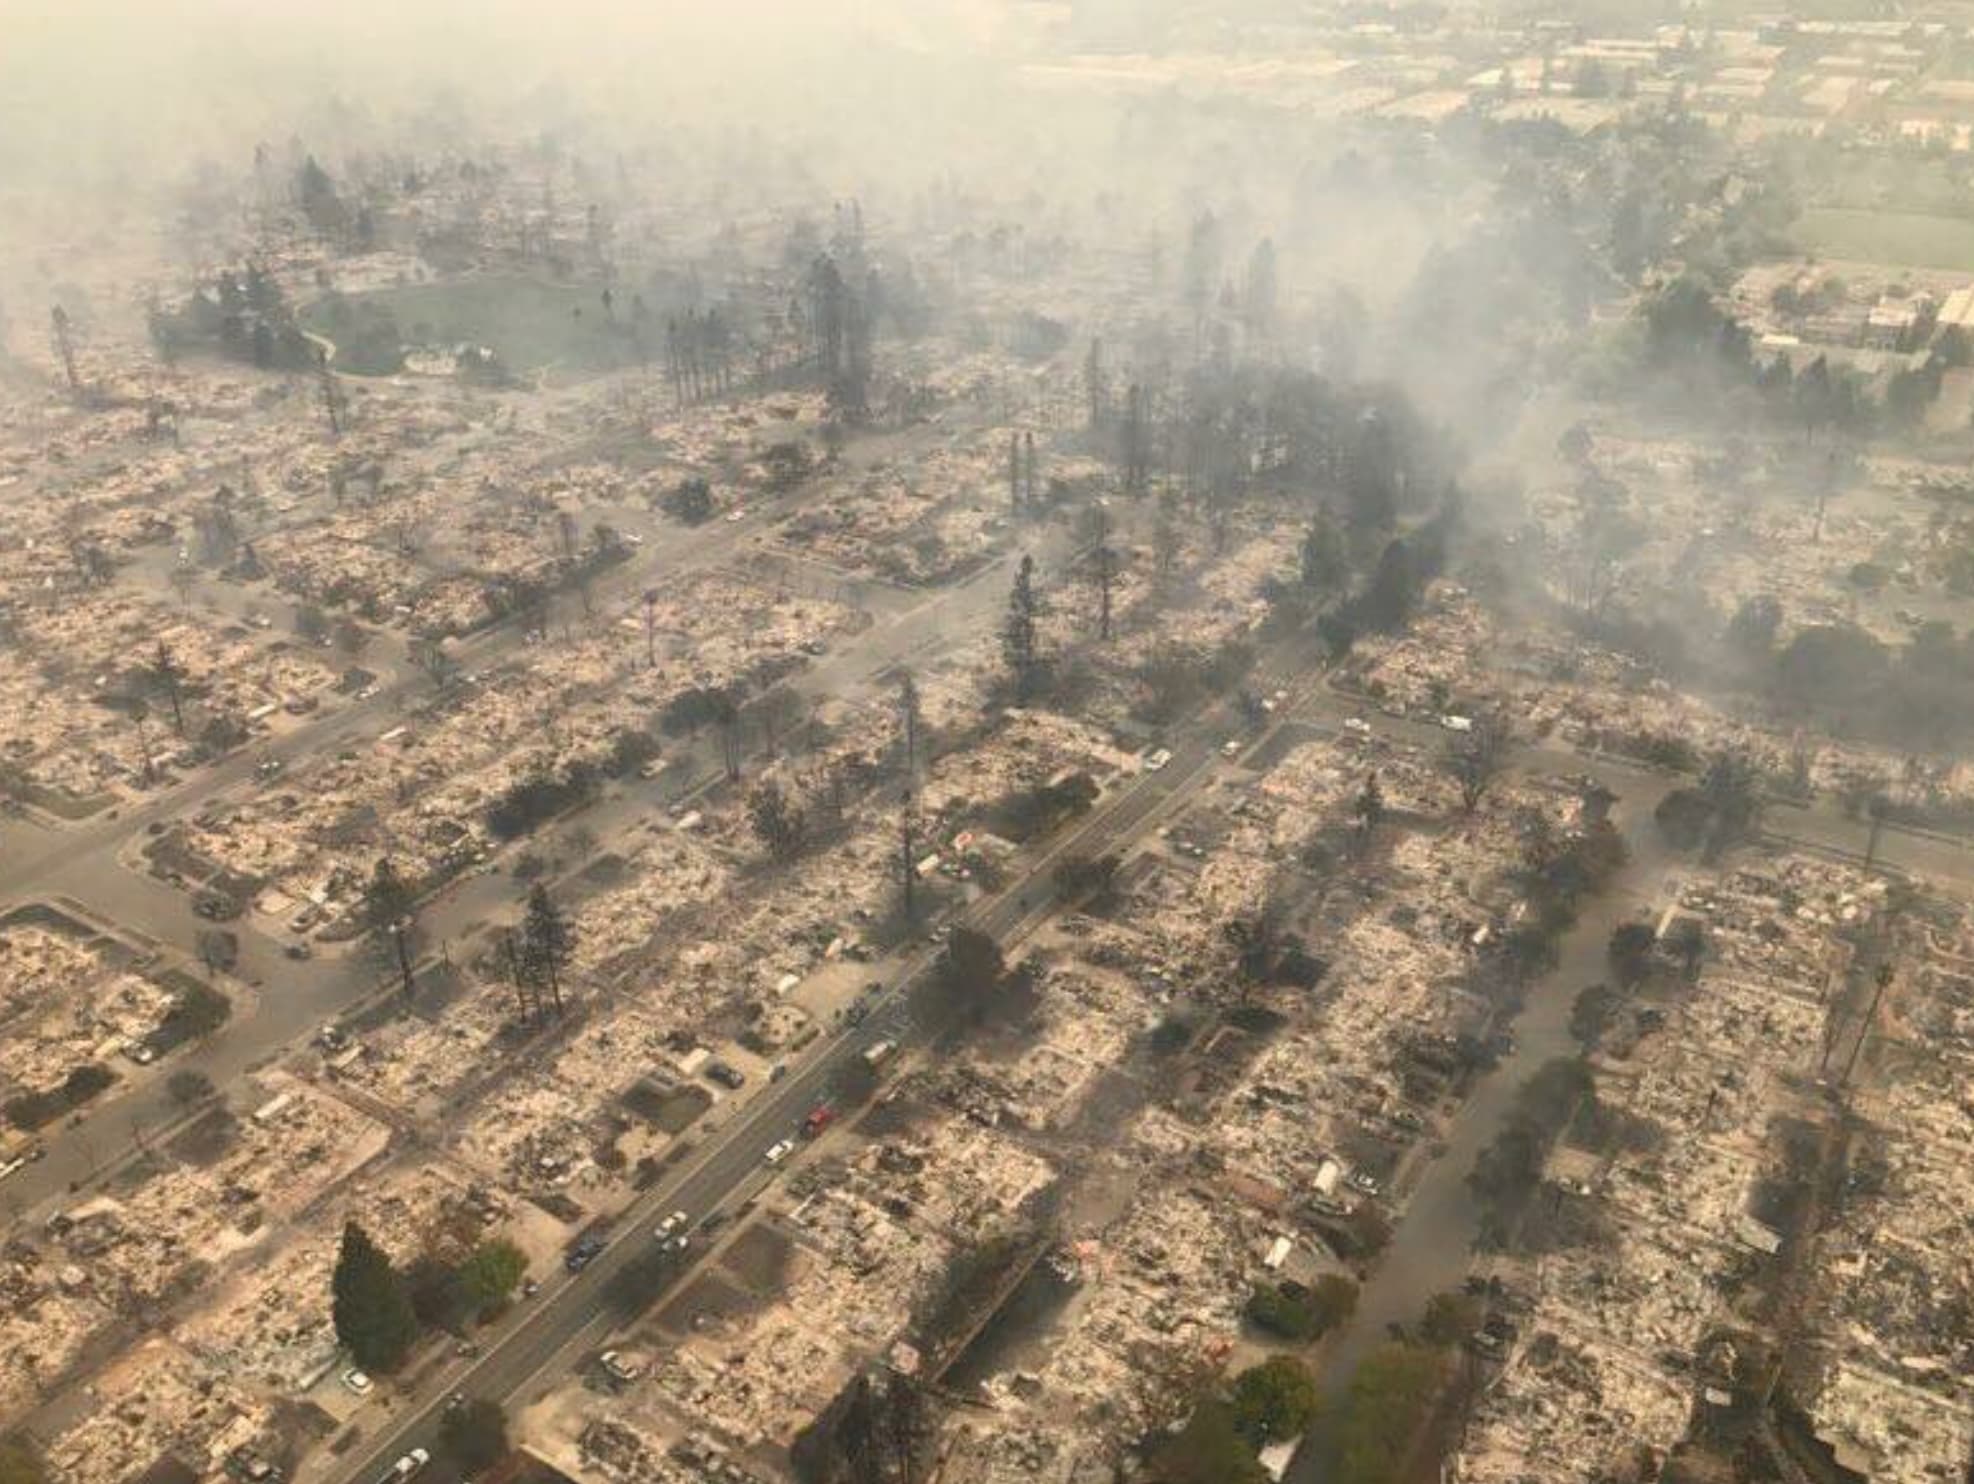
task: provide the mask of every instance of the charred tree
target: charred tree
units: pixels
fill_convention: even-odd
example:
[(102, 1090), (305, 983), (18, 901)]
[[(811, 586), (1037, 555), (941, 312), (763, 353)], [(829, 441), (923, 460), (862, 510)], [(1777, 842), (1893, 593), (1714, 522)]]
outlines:
[(58, 303), (51, 310), (51, 320), (53, 335), (64, 369), (71, 393), (79, 399), (82, 394), (82, 388), (76, 364), (73, 343), (71, 319), (68, 312)]

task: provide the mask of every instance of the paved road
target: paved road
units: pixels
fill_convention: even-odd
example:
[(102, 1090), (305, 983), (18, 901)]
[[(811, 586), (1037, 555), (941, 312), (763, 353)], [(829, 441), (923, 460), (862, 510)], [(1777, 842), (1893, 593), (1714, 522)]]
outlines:
[[(826, 1099), (845, 1067), (878, 1039), (907, 1043), (922, 1032), (917, 1010), (938, 954), (934, 946), (918, 944), (873, 971), (890, 985), (861, 1024), (836, 1032), (781, 1082), (768, 1084), (675, 1175), (636, 1200), (615, 1227), (611, 1244), (584, 1272), (570, 1279), (557, 1274), (505, 1335), (477, 1360), (457, 1364), (435, 1384), (429, 1400), (395, 1421), (354, 1466), (337, 1469), (332, 1476), (370, 1484), (413, 1446), (435, 1449), (446, 1397), (455, 1392), (525, 1405), (538, 1378), (552, 1385), (564, 1369), (601, 1345), (617, 1321), (601, 1298), (609, 1276), (649, 1249), (652, 1229), (665, 1212), (684, 1210), (696, 1223), (714, 1210), (727, 1210), (757, 1194), (774, 1175), (762, 1159), (771, 1144), (794, 1135), (806, 1112)], [(1052, 874), (1060, 860), (1126, 851), (1157, 826), (1163, 813), (1211, 775), (1224, 740), (1238, 731), (1233, 708), (1220, 704), (1174, 732), (1166, 767), (1131, 776), (1087, 818), (1025, 864), (1019, 878), (996, 895), (977, 901), (955, 918), (1010, 947), (1058, 909)]]
[[(580, 1276), (556, 1279), (483, 1358), (461, 1363), (435, 1385), (430, 1401), (397, 1420), (352, 1467), (336, 1471), (335, 1477), (370, 1484), (410, 1447), (435, 1448), (445, 1395), (456, 1391), (525, 1405), (606, 1340), (617, 1322), (600, 1297), (609, 1276), (649, 1248), (651, 1229), (663, 1213), (680, 1208), (696, 1220), (751, 1199), (774, 1175), (761, 1161), (770, 1145), (793, 1134), (807, 1110), (825, 1099), (844, 1067), (877, 1039), (909, 1040), (919, 1028), (913, 1006), (927, 983), (935, 952), (922, 945), (888, 965), (882, 973), (891, 986), (865, 1023), (836, 1034), (783, 1082), (769, 1085), (726, 1126), (713, 1132), (683, 1171), (634, 1202), (605, 1252)], [(1011, 945), (1058, 909), (1051, 875), (1059, 860), (1126, 851), (1158, 825), (1163, 814), (1213, 774), (1225, 738), (1251, 736), (1230, 706), (1220, 704), (1178, 730), (1168, 744), (1173, 757), (1163, 769), (1131, 778), (1078, 827), (1025, 866), (1019, 879), (996, 896), (977, 902), (958, 919)], [(1515, 765), (1530, 774), (1589, 775), (1631, 801), (1633, 831), (1648, 828), (1650, 807), (1676, 781), (1647, 769), (1562, 749), (1533, 747), (1519, 750)], [(1277, 719), (1299, 725), (1341, 729), (1344, 718), (1362, 714), (1379, 740), (1437, 747), (1447, 735), (1433, 722), (1371, 713), (1304, 673)], [(1833, 810), (1792, 811), (1791, 832), (1827, 840), (1833, 848), (1857, 848), (1860, 829)], [(1960, 879), (1974, 879), (1974, 865), (1932, 841), (1886, 833), (1882, 855), (1896, 860), (1899, 853), (1951, 866)], [(1409, 1314), (1414, 1296), (1397, 1273), (1382, 1289), (1393, 1315)], [(1462, 1116), (1455, 1146), (1463, 1150), (1484, 1136), (1490, 1118)], [(1445, 1244), (1434, 1242), (1424, 1264), (1439, 1282), (1449, 1269)], [(1581, 932), (1586, 954), (1601, 955), (1606, 922), (1597, 920)], [(1514, 1058), (1496, 1079), (1507, 1098), (1527, 1057)], [(1442, 1159), (1436, 1167), (1457, 1196), (1465, 1170)], [(1612, 897), (1612, 912), (1634, 904), (1636, 886)], [(1531, 1049), (1549, 1045), (1546, 1033), (1529, 1039)]]
[[(0, 902), (69, 897), (105, 920), (191, 957), (198, 922), (185, 893), (142, 871), (121, 866), (152, 824), (190, 817), (232, 791), (259, 788), (256, 766), (270, 756), (291, 768), (310, 755), (369, 745), (432, 701), (431, 684), (407, 672), (366, 701), (350, 703), (200, 770), (181, 783), (72, 827), (52, 830), (19, 821), (6, 831), (0, 861)], [(166, 1091), (168, 1071), (197, 1069), (223, 1088), (379, 989), (379, 972), (362, 952), (297, 962), (283, 956), (283, 943), (247, 917), (228, 925), (241, 941), (234, 977), (255, 988), (223, 1030), (91, 1104), (78, 1123), (51, 1128), (41, 1138), (47, 1156), (0, 1184), (0, 1199), (11, 1209), (27, 1209), (70, 1189), (128, 1150), (137, 1131), (160, 1128), (183, 1113)], [(593, 595), (601, 610), (635, 612), (642, 589), (741, 558), (753, 549), (777, 507), (762, 502), (737, 524), (719, 520), (694, 529), (670, 528), (597, 580)], [(847, 688), (948, 634), (1005, 594), (991, 590), (992, 567), (969, 584), (934, 597), (854, 641), (804, 679), (820, 693)], [(454, 938), (512, 896), (513, 886), (500, 878), (468, 875), (451, 884), (420, 916), (431, 942)], [(524, 647), (519, 626), (507, 623), (478, 633), (452, 647), (462, 669), (486, 669)], [(645, 800), (669, 795), (706, 771), (710, 752), (703, 744), (696, 757), (689, 749), (679, 775), (639, 794)]]
[[(909, 1034), (912, 1002), (923, 986), (931, 951), (923, 949), (893, 964), (890, 993), (869, 1021), (826, 1042), (785, 1081), (761, 1090), (680, 1174), (643, 1198), (620, 1226), (617, 1242), (579, 1279), (552, 1282), (492, 1350), (442, 1387), (507, 1398), (609, 1328), (597, 1298), (608, 1275), (642, 1251), (656, 1213), (678, 1207), (696, 1216), (748, 1196), (764, 1179), (762, 1151), (789, 1132), (850, 1061), (876, 1038)], [(115, 862), (152, 822), (190, 815), (230, 789), (255, 785), (254, 765), (270, 755), (289, 764), (326, 749), (363, 745), (401, 721), (429, 696), (426, 681), (411, 677), (391, 681), (373, 699), (324, 715), (134, 805), (58, 833), (12, 828), (0, 866), (0, 898), (71, 896), (112, 921), (183, 949), (198, 926), (182, 893)], [(168, 1065), (200, 1069), (224, 1087), (377, 989), (377, 975), (361, 956), (297, 964), (281, 958), (279, 942), (243, 923), (239, 975), (264, 991), (221, 1032)], [(1176, 734), (1168, 767), (1134, 780), (1031, 866), (1020, 884), (974, 907), (965, 919), (1009, 943), (1054, 911), (1051, 871), (1060, 858), (1125, 850), (1153, 826), (1161, 810), (1210, 773), (1222, 739), (1243, 729), (1229, 710), (1221, 706)], [(795, 680), (797, 690), (816, 698), (868, 686), (891, 664), (924, 661), (957, 636), (973, 634), (1004, 598), (1005, 575), (996, 564), (959, 587), (914, 607), (887, 591), (881, 609), (894, 616)], [(65, 1189), (123, 1145), (135, 1127), (155, 1127), (175, 1114), (158, 1074), (92, 1107), (78, 1125), (50, 1133), (46, 1160), (19, 1173), (0, 1192), (10, 1206), (32, 1205)], [(652, 532), (634, 557), (598, 581), (596, 598), (632, 609), (642, 587), (744, 555), (771, 514), (759, 501), (744, 522)], [(426, 914), (434, 937), (450, 937), (506, 901), (512, 885), (468, 876)], [(1887, 830), (1879, 855), (1891, 865), (1974, 881), (1967, 854), (1943, 842)], [(1788, 833), (1815, 846), (1855, 851), (1862, 846), (1864, 827), (1827, 808), (1788, 812)], [(435, 1437), (435, 1402), (396, 1427), (350, 1476), (366, 1484), (406, 1447)], [(462, 666), (484, 669), (519, 646), (519, 632), (504, 625), (455, 646)], [(712, 764), (704, 742), (656, 789), (630, 791), (632, 805), (701, 782)], [(1295, 706), (1297, 720), (1337, 726), (1357, 704), (1314, 687)], [(1603, 774), (1611, 769), (1567, 751), (1531, 748), (1520, 761), (1531, 770)], [(1372, 715), (1376, 731), (1387, 738), (1435, 745), (1441, 734), (1430, 723)]]

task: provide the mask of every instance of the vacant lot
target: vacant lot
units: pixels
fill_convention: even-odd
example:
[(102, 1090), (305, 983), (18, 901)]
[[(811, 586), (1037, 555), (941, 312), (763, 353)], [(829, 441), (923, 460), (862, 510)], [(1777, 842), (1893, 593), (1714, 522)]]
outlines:
[(1790, 232), (1802, 249), (1832, 259), (1895, 264), (1912, 267), (1974, 271), (1974, 220), (1918, 213), (1886, 212), (1844, 208), (1812, 208), (1795, 221)]

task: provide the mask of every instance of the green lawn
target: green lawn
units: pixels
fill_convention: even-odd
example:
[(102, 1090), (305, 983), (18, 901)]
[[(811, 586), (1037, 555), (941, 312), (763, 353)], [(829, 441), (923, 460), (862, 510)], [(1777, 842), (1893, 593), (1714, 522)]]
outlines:
[[(441, 283), (413, 285), (348, 296), (349, 306), (387, 312), (405, 344), (444, 346), (470, 342), (491, 347), (510, 370), (522, 374), (551, 364), (565, 370), (604, 370), (625, 364), (636, 357), (623, 314), (608, 318), (600, 299), (601, 283), (561, 284), (518, 275), (482, 275)], [(301, 318), (306, 327), (335, 338), (337, 328), (323, 300), (304, 308)]]
[(1926, 214), (1822, 207), (1808, 209), (1792, 226), (1791, 234), (1803, 250), (1833, 259), (1974, 272), (1974, 220)]

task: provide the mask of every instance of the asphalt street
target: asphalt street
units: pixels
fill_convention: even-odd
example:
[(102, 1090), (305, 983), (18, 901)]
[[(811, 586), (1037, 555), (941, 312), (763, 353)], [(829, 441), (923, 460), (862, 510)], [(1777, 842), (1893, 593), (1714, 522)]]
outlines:
[[(913, 1010), (936, 952), (928, 942), (889, 962), (881, 974), (890, 987), (868, 1019), (821, 1042), (782, 1081), (759, 1088), (724, 1124), (701, 1129), (694, 1153), (616, 1223), (612, 1245), (580, 1276), (557, 1274), (511, 1318), (483, 1356), (455, 1363), (432, 1381), (430, 1395), (397, 1414), (338, 1476), (370, 1484), (408, 1447), (433, 1445), (444, 1397), (454, 1391), (514, 1400), (600, 1342), (614, 1322), (599, 1299), (611, 1274), (646, 1250), (657, 1215), (682, 1208), (696, 1220), (747, 1201), (774, 1173), (762, 1163), (767, 1147), (790, 1135), (851, 1061), (878, 1038), (909, 1040), (918, 1030)], [(371, 697), (316, 716), (135, 803), (64, 828), (14, 821), (0, 835), (0, 901), (71, 900), (112, 926), (188, 957), (198, 926), (185, 893), (130, 865), (150, 825), (188, 817), (234, 791), (261, 787), (256, 768), (269, 757), (290, 767), (315, 754), (370, 745), (431, 702), (431, 684), (404, 666)], [(165, 1090), (168, 1071), (195, 1068), (224, 1089), (386, 986), (363, 953), (326, 955), (301, 963), (283, 957), (284, 939), (241, 920), (238, 979), (249, 988), (228, 1025), (202, 1043), (125, 1082), (72, 1123), (45, 1133), (46, 1157), (0, 1184), (0, 1201), (18, 1211), (58, 1197), (130, 1150), (133, 1139), (182, 1115)], [(959, 918), (1010, 946), (1056, 909), (1052, 871), (1063, 858), (1126, 852), (1219, 766), (1238, 767), (1220, 751), (1233, 736), (1253, 747), (1283, 722), (1337, 732), (1359, 704), (1324, 688), (1306, 657), (1294, 657), (1295, 693), (1259, 734), (1224, 702), (1168, 735), (1169, 763), (1119, 783), (1088, 817), (1026, 863), (1016, 884), (967, 908)], [(810, 700), (872, 692), (898, 664), (931, 662), (944, 647), (977, 636), (1006, 599), (1006, 556), (957, 586), (929, 596), (866, 592), (878, 621), (792, 680), (793, 689)], [(653, 519), (625, 524), (644, 543), (596, 584), (594, 598), (606, 612), (634, 615), (642, 589), (750, 555), (777, 506), (762, 500), (743, 519), (684, 530)], [(673, 766), (655, 785), (626, 785), (584, 817), (600, 833), (631, 827), (661, 801), (708, 786), (721, 772), (715, 744), (705, 737), (672, 752)], [(512, 906), (512, 882), (468, 874), (423, 909), (424, 928), (432, 942), (455, 940)], [(1967, 851), (1952, 841), (1887, 829), (1877, 854), (1886, 865), (1963, 884), (1974, 880)], [(1867, 827), (1825, 806), (1771, 810), (1770, 830), (1815, 849), (1861, 853)], [(1551, 746), (1522, 749), (1516, 764), (1528, 772), (1594, 775), (1623, 795), (1663, 775)], [(524, 646), (515, 624), (489, 629), (452, 647), (463, 669), (488, 670)], [(1377, 738), (1437, 746), (1443, 734), (1432, 720), (1361, 713)], [(1053, 528), (1034, 539), (1045, 564), (1067, 559), (1068, 537)], [(833, 573), (792, 562), (790, 581), (822, 585)], [(230, 612), (244, 600), (232, 591), (216, 599)]]
[[(264, 787), (256, 768), (270, 758), (290, 772), (308, 756), (373, 746), (388, 730), (411, 723), (435, 699), (431, 682), (405, 668), (367, 700), (351, 702), (232, 754), (141, 800), (64, 828), (15, 819), (0, 830), (0, 902), (67, 901), (124, 933), (192, 960), (197, 929), (188, 894), (141, 869), (135, 856), (151, 825), (186, 819), (232, 794)], [(132, 1151), (135, 1139), (184, 1116), (165, 1086), (169, 1071), (196, 1069), (222, 1089), (386, 987), (375, 963), (360, 951), (324, 953), (303, 962), (285, 957), (286, 936), (267, 931), (249, 915), (225, 925), (239, 938), (235, 1015), (219, 1032), (143, 1074), (124, 1066), (122, 1082), (73, 1121), (42, 1133), (43, 1158), (0, 1183), (0, 1202), (24, 1210), (65, 1192)], [(908, 608), (892, 598), (883, 605), (893, 616), (846, 643), (794, 682), (806, 695), (844, 694), (960, 633), (1003, 599), (997, 562), (956, 588), (921, 597)], [(762, 503), (741, 520), (681, 529), (652, 518), (643, 546), (596, 582), (593, 599), (601, 609), (635, 617), (643, 589), (750, 556), (777, 507)], [(453, 881), (421, 909), (421, 931), (430, 944), (456, 940), (510, 903), (516, 888), (504, 878), (469, 874)], [(644, 806), (703, 785), (716, 771), (716, 746), (705, 737), (674, 751), (674, 767), (655, 787), (619, 791)], [(519, 626), (508, 622), (452, 645), (450, 653), (464, 671), (485, 671), (527, 648)], [(1062, 544), (1054, 533), (1041, 535), (1037, 550), (1054, 550)]]

